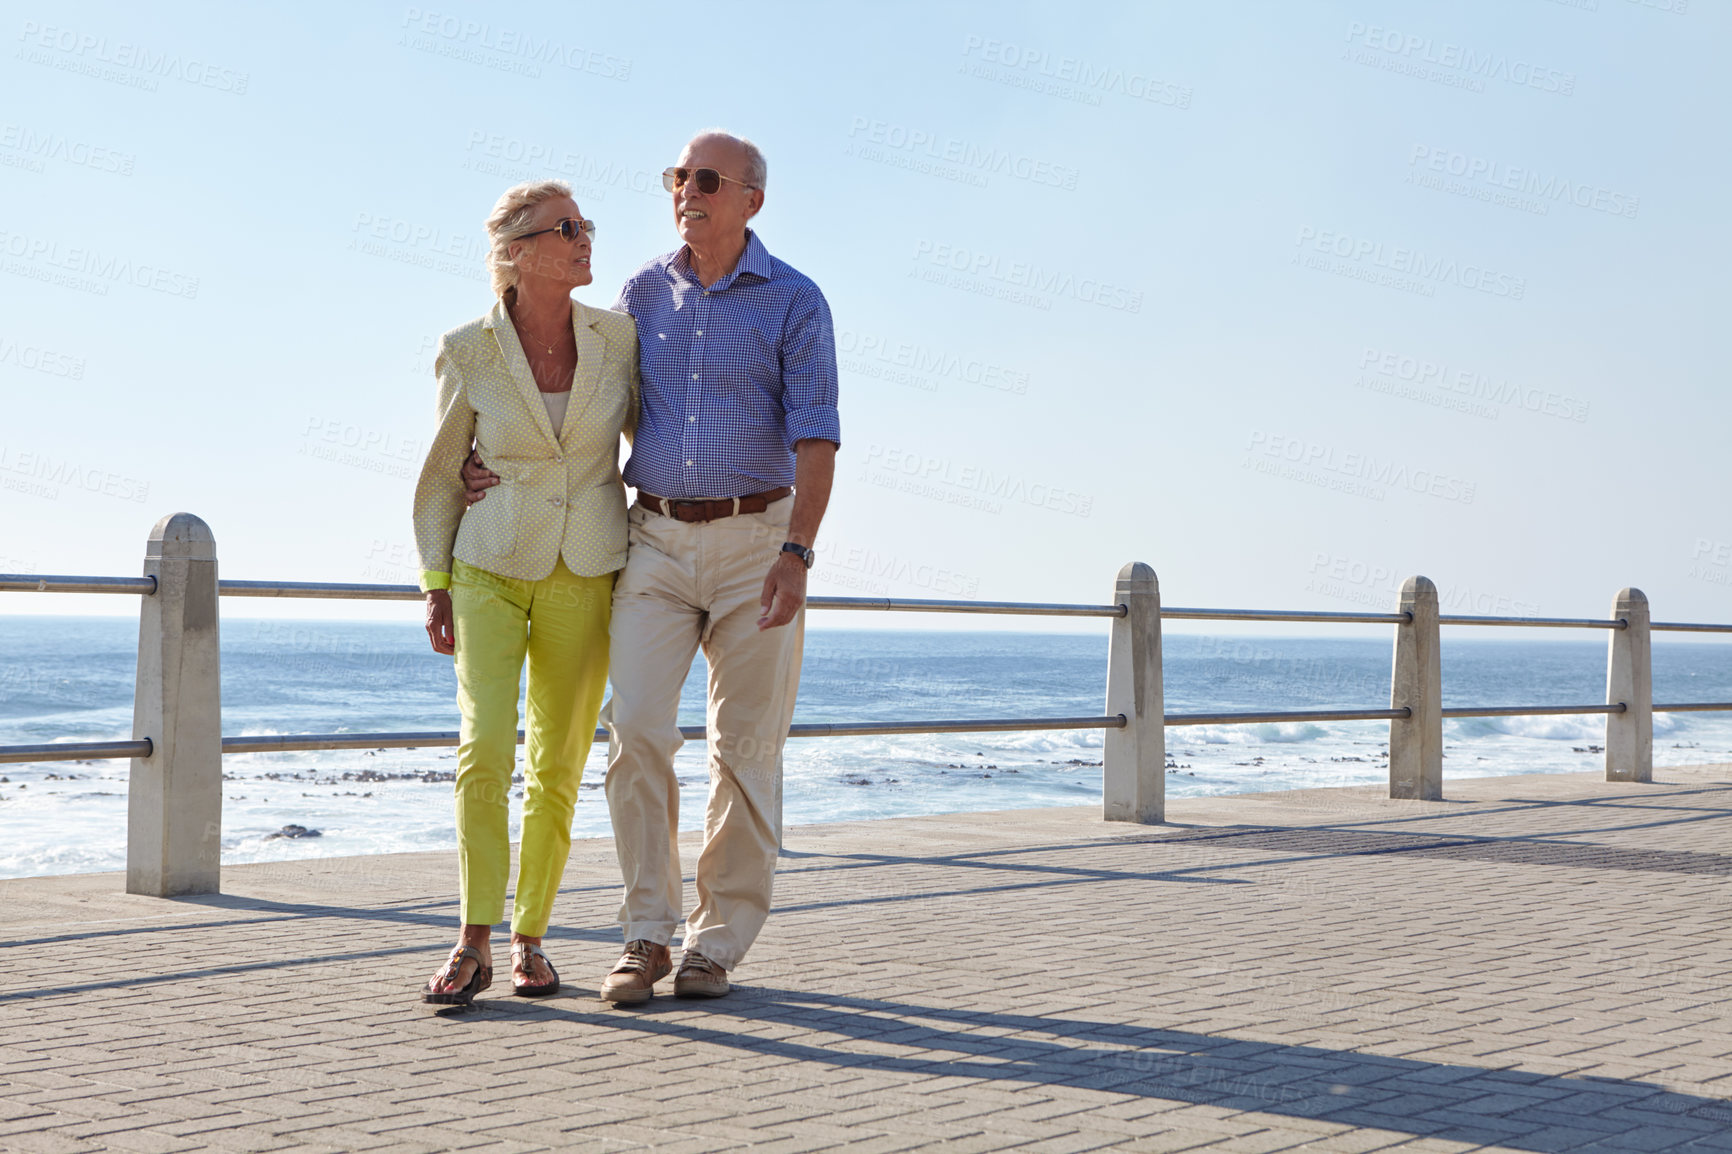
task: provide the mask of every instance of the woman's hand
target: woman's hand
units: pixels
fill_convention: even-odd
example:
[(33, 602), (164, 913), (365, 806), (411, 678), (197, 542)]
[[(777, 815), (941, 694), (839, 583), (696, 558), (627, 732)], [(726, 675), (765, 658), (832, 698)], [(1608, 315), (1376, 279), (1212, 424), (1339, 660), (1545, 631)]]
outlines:
[(425, 622), (427, 632), (434, 652), (445, 655), (454, 655), (455, 645), (453, 610), (449, 590), (437, 589), (427, 591)]

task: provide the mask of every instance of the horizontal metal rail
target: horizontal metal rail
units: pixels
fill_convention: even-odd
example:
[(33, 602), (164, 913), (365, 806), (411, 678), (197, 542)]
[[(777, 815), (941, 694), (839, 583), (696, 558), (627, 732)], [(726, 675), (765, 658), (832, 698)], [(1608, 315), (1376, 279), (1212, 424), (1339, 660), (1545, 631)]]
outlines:
[[(222, 754), (432, 747), (454, 747), (460, 743), (459, 731), (423, 731), (419, 732), (328, 733), (241, 736), (221, 738)], [(524, 732), (518, 731), (517, 740), (520, 745), (524, 740)], [(605, 733), (598, 729), (597, 736), (605, 740)]]
[(218, 580), (219, 596), (246, 597), (273, 597), (327, 599), (387, 600), (421, 600), (424, 595), (416, 585), (395, 585), (311, 582), (281, 582)]
[(1412, 616), (1407, 612), (1389, 613), (1375, 613), (1247, 610), (1164, 607), (1160, 611), (1162, 619), (1352, 623), (1383, 624), (1409, 624)]
[[(808, 608), (853, 611), (892, 611), (1120, 618), (1128, 612), (1123, 605), (815, 596), (807, 599)], [(420, 600), (423, 594), (416, 585), (353, 583), (220, 580), (219, 595), (233, 597), (373, 600)], [(1409, 624), (1409, 613), (1213, 609), (1189, 607), (1163, 607), (1162, 619), (1370, 624)], [(121, 593), (150, 595), (156, 592), (156, 578), (13, 574), (0, 574), (0, 592)], [(1458, 615), (1439, 615), (1441, 625), (1627, 629), (1627, 620), (1615, 619)], [(1732, 633), (1732, 624), (1669, 622), (1653, 622), (1649, 628), (1656, 631)]]
[(158, 587), (155, 577), (106, 577), (22, 574), (0, 574), (0, 591), (80, 593), (120, 593), (153, 595)]
[(1621, 630), (1629, 627), (1626, 619), (1514, 617), (1503, 616), (1439, 615), (1439, 624), (1448, 625), (1542, 627), (1563, 628), (1591, 628)]
[[(1125, 728), (1128, 720), (1121, 714), (1109, 716), (940, 720), (900, 722), (800, 723), (790, 726), (789, 737), (831, 737)], [(459, 745), (459, 731), (421, 731), (233, 736), (220, 739), (223, 754), (403, 748), (439, 748)], [(1293, 722), (1408, 719), (1412, 711), (1405, 707), (1392, 709), (1218, 712), (1165, 715), (1164, 724), (1169, 727)], [(149, 739), (0, 746), (0, 764), (150, 757), (154, 744)], [(1626, 712), (1624, 703), (1604, 705), (1475, 707), (1445, 708), (1444, 718), (1612, 714)], [(1732, 703), (1674, 703), (1653, 705), (1653, 712), (1732, 711)], [(680, 726), (683, 739), (703, 740), (707, 732), (703, 725)], [(607, 742), (608, 731), (598, 727), (593, 739)], [(525, 733), (518, 731), (517, 740), (522, 744)]]
[(1593, 714), (1620, 714), (1627, 711), (1627, 705), (1621, 703), (1568, 706), (1528, 706), (1443, 708), (1442, 715), (1445, 719), (1456, 718)]
[(152, 741), (148, 738), (139, 740), (92, 742), (68, 742), (27, 745), (0, 746), (0, 764), (10, 763), (112, 759), (119, 758), (150, 757), (154, 748)]
[[(831, 737), (910, 734), (997, 732), (1122, 728), (1127, 726), (1126, 716), (1120, 714), (1109, 716), (1083, 717), (843, 723), (799, 723), (790, 726), (789, 737)], [(682, 734), (690, 738), (705, 737), (704, 727), (681, 727)]]
[(807, 607), (814, 609), (868, 611), (899, 611), (1088, 617), (1124, 617), (1127, 611), (1124, 605), (1101, 605), (948, 600), (814, 596), (807, 599)]
[[(971, 719), (898, 722), (800, 723), (790, 726), (789, 737), (835, 737), (910, 734), (1004, 732), (1124, 728), (1128, 720), (1121, 714), (1109, 716)], [(460, 741), (459, 731), (420, 731), (412, 732), (342, 733), (230, 736), (221, 738), (222, 754), (370, 749), (456, 747)], [(0, 746), (0, 763), (149, 757), (153, 748), (150, 740), (109, 742)], [(688, 740), (705, 740), (708, 731), (701, 725), (680, 726), (681, 735)], [(609, 733), (598, 727), (594, 740), (608, 741)], [(517, 732), (518, 743), (524, 742), (524, 731)]]
[(1411, 711), (1405, 707), (1390, 709), (1201, 713), (1193, 714), (1168, 714), (1163, 718), (1166, 726), (1273, 723), (1303, 721), (1371, 720), (1406, 719), (1411, 716)]

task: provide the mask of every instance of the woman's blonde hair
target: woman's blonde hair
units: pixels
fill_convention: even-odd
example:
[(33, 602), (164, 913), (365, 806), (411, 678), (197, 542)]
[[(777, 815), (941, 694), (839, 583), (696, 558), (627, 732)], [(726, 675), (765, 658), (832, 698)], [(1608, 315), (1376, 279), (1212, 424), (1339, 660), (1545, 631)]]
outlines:
[(528, 224), (537, 206), (550, 199), (571, 196), (571, 186), (565, 182), (556, 180), (523, 182), (510, 188), (499, 198), (485, 223), (490, 243), (486, 261), (495, 294), (501, 297), (514, 288), (518, 280), (518, 271), (512, 263), (509, 254), (510, 243), (530, 230)]

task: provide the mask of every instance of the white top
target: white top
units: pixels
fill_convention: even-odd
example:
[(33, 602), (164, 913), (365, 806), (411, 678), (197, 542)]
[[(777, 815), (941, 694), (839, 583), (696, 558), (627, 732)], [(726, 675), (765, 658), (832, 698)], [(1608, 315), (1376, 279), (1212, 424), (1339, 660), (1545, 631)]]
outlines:
[(567, 389), (556, 393), (541, 393), (555, 437), (561, 436), (562, 424), (567, 412), (571, 391)]

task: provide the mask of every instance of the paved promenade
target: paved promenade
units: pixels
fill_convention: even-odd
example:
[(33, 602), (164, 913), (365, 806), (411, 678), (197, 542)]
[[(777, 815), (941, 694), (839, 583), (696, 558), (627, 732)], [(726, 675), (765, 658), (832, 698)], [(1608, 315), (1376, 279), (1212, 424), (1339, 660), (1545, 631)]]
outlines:
[(512, 999), (505, 967), (477, 1010), (433, 1012), (415, 994), (453, 937), (455, 863), (444, 853), (227, 868), (224, 896), (169, 901), (123, 895), (118, 874), (0, 882), (0, 1149), (11, 1151), (809, 1151), (1001, 1151), (1732, 1150), (1732, 766), (1658, 771), (1655, 785), (1611, 785), (1585, 774), (1450, 781), (1446, 803), (1389, 802), (1362, 788), (1175, 802), (1167, 827), (1106, 825), (1094, 809), (1039, 810), (796, 828), (789, 832), (773, 919), (728, 999), (609, 1009), (594, 994), (617, 949), (617, 870), (608, 841), (578, 843), (547, 944), (568, 985), (554, 1000)]

